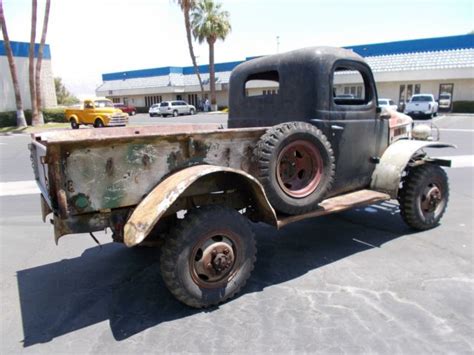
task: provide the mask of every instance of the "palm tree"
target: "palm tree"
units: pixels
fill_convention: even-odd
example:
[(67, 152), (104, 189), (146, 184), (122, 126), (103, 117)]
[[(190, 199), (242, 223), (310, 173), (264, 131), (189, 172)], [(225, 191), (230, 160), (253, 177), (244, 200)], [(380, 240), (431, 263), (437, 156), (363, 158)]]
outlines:
[(207, 40), (209, 47), (209, 65), (210, 81), (211, 101), (212, 109), (216, 110), (215, 74), (214, 63), (214, 46), (218, 38), (219, 39), (224, 40), (231, 30), (231, 26), (229, 22), (229, 12), (221, 10), (221, 4), (217, 3), (212, 0), (202, 0), (196, 3), (196, 6), (191, 13), (193, 34), (200, 44)]
[(16, 105), (17, 113), (17, 127), (23, 127), (27, 126), (22, 103), (17, 73), (16, 66), (14, 59), (13, 54), (10, 43), (5, 19), (3, 9), (3, 0), (0, 0), (0, 21), (4, 40), (4, 44), (6, 51), (9, 64), (10, 71), (12, 79), (15, 96)]
[(36, 33), (37, 11), (37, 0), (32, 0), (32, 5), (31, 28), (30, 36), (29, 55), (29, 84), (30, 96), (32, 115), (32, 124), (35, 125), (38, 123), (38, 113), (36, 96), (35, 83), (35, 74), (34, 76), (35, 68), (35, 47)]
[(50, 7), (51, 3), (51, 0), (47, 0), (46, 2), (44, 19), (43, 23), (43, 27), (40, 45), (38, 53), (38, 57), (36, 63), (35, 81), (36, 103), (38, 114), (37, 124), (44, 124), (44, 120), (43, 115), (41, 109), (42, 109), (41, 88), (41, 68), (46, 37), (48, 27)]
[(198, 78), (199, 83), (201, 90), (202, 96), (204, 96), (204, 89), (202, 81), (197, 64), (192, 42), (191, 33), (190, 15), (190, 11), (194, 8), (196, 4), (196, 0), (175, 0), (180, 7), (183, 13), (184, 17), (187, 39), (189, 51), (191, 57), (195, 72)]

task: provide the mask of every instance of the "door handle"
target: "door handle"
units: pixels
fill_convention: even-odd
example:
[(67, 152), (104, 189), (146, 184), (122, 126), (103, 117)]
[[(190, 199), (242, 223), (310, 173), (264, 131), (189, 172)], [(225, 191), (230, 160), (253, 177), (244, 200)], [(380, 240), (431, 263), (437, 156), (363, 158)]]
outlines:
[(334, 130), (344, 130), (344, 127), (336, 125), (331, 125), (331, 128)]

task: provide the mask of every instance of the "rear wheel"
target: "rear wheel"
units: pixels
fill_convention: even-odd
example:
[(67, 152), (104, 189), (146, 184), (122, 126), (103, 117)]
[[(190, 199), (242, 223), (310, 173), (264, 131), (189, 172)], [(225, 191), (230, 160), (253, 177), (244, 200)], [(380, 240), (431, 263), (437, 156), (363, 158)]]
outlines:
[(71, 118), (70, 120), (71, 128), (74, 129), (79, 129), (79, 125), (77, 121), (75, 120), (77, 119)]
[(407, 225), (418, 230), (424, 230), (433, 228), (439, 223), (446, 209), (449, 197), (449, 190), (448, 179), (445, 171), (438, 166), (426, 164), (410, 170), (399, 193), (400, 212), (402, 218)]
[(192, 307), (201, 308), (216, 305), (225, 301), (232, 297), (243, 287), (250, 275), (256, 259), (256, 248), (253, 231), (247, 219), (235, 210), (224, 206), (207, 206), (190, 210), (184, 219), (179, 221), (177, 226), (171, 232), (162, 249), (160, 264), (163, 280), (173, 295), (180, 301)]

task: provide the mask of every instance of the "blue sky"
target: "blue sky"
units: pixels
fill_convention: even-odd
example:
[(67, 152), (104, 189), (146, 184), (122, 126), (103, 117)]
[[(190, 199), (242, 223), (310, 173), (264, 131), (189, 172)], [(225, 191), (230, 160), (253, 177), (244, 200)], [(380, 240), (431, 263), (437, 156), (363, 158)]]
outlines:
[[(277, 49), (276, 36), (280, 37), (280, 52), (316, 45), (343, 46), (465, 34), (474, 30), (474, 12), (472, 0), (430, 1), (413, 0), (409, 1), (342, 0), (338, 1), (317, 0), (222, 0), (223, 8), (230, 12), (232, 31), (226, 42), (219, 42), (216, 47), (216, 62), (242, 60), (246, 57), (275, 53)], [(191, 65), (187, 47), (182, 14), (173, 0), (53, 0), (47, 41), (51, 47), (54, 76), (61, 76), (69, 89), (77, 95), (92, 95), (95, 89), (101, 82), (101, 73), (175, 65), (180, 66)], [(29, 42), (31, 0), (3, 0), (10, 40)], [(208, 64), (208, 46), (195, 44), (199, 64)], [(44, 0), (39, 0), (38, 42), (43, 13)]]

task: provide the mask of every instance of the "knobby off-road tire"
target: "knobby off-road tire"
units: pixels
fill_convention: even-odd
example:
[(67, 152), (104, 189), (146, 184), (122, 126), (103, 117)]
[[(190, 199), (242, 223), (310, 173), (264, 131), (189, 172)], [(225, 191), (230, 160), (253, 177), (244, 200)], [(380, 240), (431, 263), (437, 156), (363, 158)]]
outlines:
[(304, 213), (315, 209), (324, 196), (329, 190), (333, 182), (335, 170), (333, 151), (329, 142), (323, 133), (313, 125), (303, 122), (288, 122), (272, 127), (260, 138), (254, 152), (257, 162), (257, 175), (265, 190), (269, 200), (277, 211), (291, 215)]
[(449, 187), (447, 175), (443, 169), (435, 165), (425, 164), (409, 170), (408, 174), (405, 178), (402, 188), (399, 193), (400, 214), (405, 223), (412, 228), (419, 230), (426, 230), (435, 227), (441, 219), (446, 209), (449, 197)]
[(203, 308), (219, 304), (234, 296), (245, 284), (253, 269), (256, 258), (256, 246), (252, 229), (248, 220), (234, 209), (222, 206), (206, 206), (188, 211), (186, 216), (170, 233), (162, 248), (160, 264), (162, 277), (170, 292), (180, 301), (189, 306), (197, 308)]

